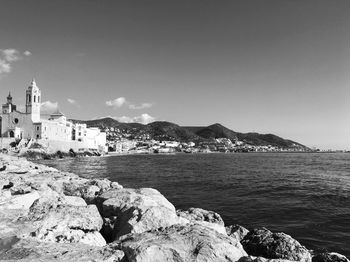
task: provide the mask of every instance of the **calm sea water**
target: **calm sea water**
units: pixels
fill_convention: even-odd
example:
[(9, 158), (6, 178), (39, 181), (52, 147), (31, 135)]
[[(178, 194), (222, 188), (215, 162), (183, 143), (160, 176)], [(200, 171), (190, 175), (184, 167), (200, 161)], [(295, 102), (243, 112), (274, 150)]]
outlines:
[(223, 217), (226, 225), (237, 223), (250, 228), (263, 225), (273, 231), (284, 232), (291, 235), (309, 248), (314, 249), (325, 248), (330, 251), (335, 251), (350, 257), (350, 154), (262, 153), (242, 154), (206, 154), (148, 155), (135, 155), (115, 156), (96, 158), (80, 158), (44, 161), (40, 162), (65, 171), (73, 172), (88, 178), (106, 178), (118, 182), (126, 187), (150, 187), (158, 189), (176, 208), (185, 209), (192, 207), (199, 207), (218, 212)]

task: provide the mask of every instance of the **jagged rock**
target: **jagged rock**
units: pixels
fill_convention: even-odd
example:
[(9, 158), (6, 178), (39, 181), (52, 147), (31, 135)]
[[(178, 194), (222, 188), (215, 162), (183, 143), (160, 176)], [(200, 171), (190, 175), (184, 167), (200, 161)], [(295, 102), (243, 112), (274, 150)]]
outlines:
[(344, 256), (340, 254), (333, 252), (329, 253), (325, 252), (324, 253), (320, 253), (312, 257), (312, 262), (350, 262), (350, 260), (348, 259)]
[(27, 220), (32, 221), (36, 224), (36, 230), (32, 232), (27, 237), (33, 238), (40, 241), (66, 243), (74, 243), (79, 242), (92, 245), (101, 246), (107, 244), (98, 231), (102, 228), (103, 221), (95, 205), (81, 206), (76, 206), (63, 204), (64, 199), (56, 198), (40, 198), (32, 205), (27, 216)]
[(291, 262), (291, 260), (281, 259), (269, 259), (262, 257), (261, 257), (246, 256), (241, 258), (237, 261), (240, 262)]
[(310, 262), (311, 260), (311, 255), (309, 251), (297, 241), (290, 236), (284, 233), (273, 233), (265, 228), (259, 228), (251, 231), (247, 234), (241, 242), (244, 248), (249, 255), (258, 256), (270, 259), (285, 259), (293, 261)]
[(38, 242), (30, 239), (23, 239), (4, 250), (0, 250), (0, 260), (11, 261), (33, 262), (42, 261), (54, 261), (81, 262), (85, 261), (104, 262), (121, 262), (125, 254), (120, 250), (114, 250), (107, 246), (101, 247), (92, 246), (79, 243), (72, 243), (68, 244), (62, 243)]
[(133, 189), (127, 189), (116, 189), (110, 190), (100, 195), (97, 199), (98, 206), (103, 217), (108, 218), (118, 217), (115, 221), (110, 221), (108, 222), (114, 224), (114, 232), (112, 232), (112, 239), (116, 239), (121, 236), (130, 233), (140, 233), (145, 231), (162, 227), (166, 227), (178, 223), (179, 220), (176, 214), (175, 207), (161, 194), (157, 190), (149, 188)]
[(182, 218), (188, 220), (189, 222), (196, 223), (212, 228), (218, 231), (218, 232), (226, 235), (226, 231), (224, 226), (224, 222), (220, 215), (212, 211), (205, 210), (200, 208), (191, 208), (185, 211), (181, 210), (177, 210), (177, 215)]
[(113, 188), (121, 189), (123, 187), (116, 182), (112, 182), (106, 179), (101, 180), (99, 179), (95, 179), (93, 180), (84, 180), (76, 181), (72, 183), (71, 181), (65, 182), (63, 182), (63, 192), (65, 195), (82, 197), (84, 199), (89, 203), (93, 203), (96, 197), (102, 193), (105, 192), (110, 189)]
[(235, 224), (236, 225), (231, 225), (227, 227), (225, 227), (227, 235), (236, 239), (239, 241), (241, 241), (249, 232), (250, 231), (242, 226)]
[(111, 244), (123, 250), (128, 262), (161, 262), (166, 261), (170, 262), (189, 261), (210, 261), (215, 262), (232, 261), (236, 261), (243, 256), (247, 255), (239, 242), (212, 229), (198, 224), (188, 224), (184, 225), (175, 225), (167, 228), (146, 232), (139, 234), (131, 234), (124, 236), (118, 241)]
[(15, 195), (22, 194), (26, 194), (31, 192), (32, 190), (31, 186), (27, 184), (20, 184), (10, 188), (11, 194)]

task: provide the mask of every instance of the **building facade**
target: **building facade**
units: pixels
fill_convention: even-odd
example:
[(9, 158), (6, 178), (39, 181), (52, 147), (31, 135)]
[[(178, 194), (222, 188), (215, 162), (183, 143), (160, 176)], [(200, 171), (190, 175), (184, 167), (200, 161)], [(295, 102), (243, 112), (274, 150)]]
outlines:
[(70, 143), (75, 140), (82, 148), (103, 150), (106, 146), (106, 134), (102, 132), (97, 128), (89, 128), (84, 124), (75, 124), (72, 122), (67, 120), (63, 113), (58, 110), (50, 115), (48, 119), (42, 119), (40, 110), (41, 108), (41, 92), (34, 79), (33, 79), (26, 91), (26, 99), (25, 112), (18, 111), (16, 105), (13, 104), (11, 94), (8, 95), (7, 99), (7, 103), (2, 105), (2, 109), (0, 117), (0, 137), (13, 138), (18, 140), (25, 139), (29, 140), (32, 139), (39, 141), (57, 141)]

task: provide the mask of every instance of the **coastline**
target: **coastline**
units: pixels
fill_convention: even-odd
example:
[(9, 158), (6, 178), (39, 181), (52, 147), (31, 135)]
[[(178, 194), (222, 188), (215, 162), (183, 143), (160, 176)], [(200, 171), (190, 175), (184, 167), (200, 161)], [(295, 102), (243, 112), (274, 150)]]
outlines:
[(0, 174), (0, 259), (26, 261), (44, 260), (49, 261), (86, 261), (90, 260), (101, 261), (262, 261), (270, 260), (309, 261), (349, 261), (339, 254), (323, 252), (319, 253), (308, 250), (291, 237), (283, 233), (274, 233), (264, 228), (248, 230), (238, 225), (226, 225), (219, 214), (198, 208), (186, 210), (178, 210), (162, 195), (156, 189), (144, 188), (138, 189), (124, 188), (117, 183), (104, 179), (86, 179), (74, 174), (62, 172), (48, 166), (33, 163), (23, 158), (0, 154), (0, 168), (6, 167)]

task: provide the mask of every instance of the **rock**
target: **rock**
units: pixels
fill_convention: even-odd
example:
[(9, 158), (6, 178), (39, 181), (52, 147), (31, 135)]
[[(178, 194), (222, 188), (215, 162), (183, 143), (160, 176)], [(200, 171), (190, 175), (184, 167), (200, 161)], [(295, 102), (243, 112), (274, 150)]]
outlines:
[(239, 241), (241, 241), (248, 233), (250, 231), (242, 226), (236, 224), (234, 225), (230, 225), (232, 226), (225, 227), (227, 235), (236, 239)]
[(187, 219), (191, 221), (204, 221), (210, 223), (215, 223), (224, 226), (224, 222), (220, 215), (212, 211), (208, 211), (200, 208), (191, 208), (186, 211), (180, 210), (176, 211), (178, 215)]
[(247, 255), (239, 242), (212, 229), (198, 224), (188, 224), (184, 225), (175, 225), (167, 228), (146, 232), (139, 234), (130, 234), (123, 237), (118, 241), (111, 244), (124, 251), (127, 261), (132, 262), (161, 262), (166, 261), (170, 262), (189, 261), (210, 261), (214, 262), (232, 261), (236, 261), (243, 256)]
[(99, 179), (95, 179), (93, 180), (83, 180), (77, 181), (71, 182), (73, 181), (64, 182), (63, 185), (63, 192), (65, 195), (82, 197), (88, 203), (93, 203), (96, 197), (104, 192), (105, 192), (110, 189), (113, 188), (121, 189), (123, 187), (116, 182), (112, 182), (106, 179), (101, 180)]
[(16, 185), (16, 186), (11, 188), (10, 190), (13, 195), (24, 194), (30, 193), (32, 190), (31, 186), (26, 184), (18, 184), (20, 185)]
[(121, 189), (124, 187), (121, 185), (117, 182), (111, 182), (111, 188), (116, 189)]
[(310, 262), (311, 260), (311, 255), (309, 251), (297, 241), (290, 236), (286, 234), (282, 233), (273, 233), (265, 228), (259, 228), (251, 231), (247, 234), (241, 242), (246, 252), (250, 255), (259, 256), (270, 259), (285, 259), (293, 261)]
[(224, 222), (220, 215), (212, 211), (208, 211), (200, 208), (191, 208), (186, 211), (181, 210), (177, 210), (177, 215), (182, 218), (188, 220), (189, 222), (196, 223), (212, 228), (218, 231), (218, 232), (226, 235), (226, 231), (224, 226)]
[(237, 261), (240, 262), (290, 262), (290, 260), (282, 259), (269, 259), (261, 257), (246, 256), (241, 258)]
[(102, 246), (106, 245), (106, 241), (99, 232), (95, 231), (91, 232), (88, 232), (84, 234), (81, 238), (79, 242), (82, 243), (89, 245), (99, 246), (103, 247)]
[(66, 205), (79, 206), (87, 206), (87, 205), (84, 199), (80, 197), (74, 196), (63, 196), (63, 201)]
[(162, 227), (167, 227), (177, 223), (179, 220), (174, 207), (167, 199), (156, 190), (151, 188), (131, 189), (127, 189), (114, 189), (106, 192), (97, 197), (97, 203), (103, 217), (112, 219), (113, 221), (109, 221), (109, 224), (114, 224), (114, 232), (111, 233), (111, 239), (113, 240), (123, 235), (130, 233), (140, 233), (145, 231)]
[(106, 262), (120, 262), (124, 256), (124, 253), (120, 250), (114, 250), (107, 246), (101, 247), (95, 247), (79, 243), (74, 243), (66, 244), (34, 241), (29, 239), (23, 239), (4, 250), (0, 250), (0, 260), (11, 261), (33, 262), (40, 261), (57, 261), (78, 262), (83, 261)]
[(27, 237), (42, 241), (48, 242), (71, 243), (77, 243), (79, 242), (91, 245), (102, 246), (106, 244), (106, 242), (100, 234), (99, 231), (102, 227), (103, 221), (95, 205), (81, 206), (76, 206), (64, 204), (64, 199), (56, 198), (40, 198), (32, 205), (26, 218), (28, 220), (36, 224), (36, 230), (30, 233)]
[(330, 253), (324, 252), (322, 253), (320, 253), (312, 257), (312, 262), (350, 262), (346, 257), (340, 254), (334, 252)]
[(14, 196), (8, 191), (8, 193), (4, 192), (0, 198), (2, 200), (0, 204), (0, 210), (3, 209), (28, 209), (33, 203), (36, 200), (40, 197), (39, 193), (36, 191), (34, 191), (30, 193), (20, 195), (16, 195)]

